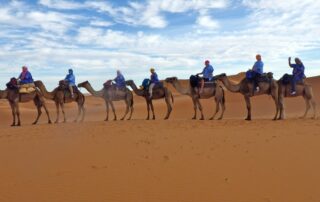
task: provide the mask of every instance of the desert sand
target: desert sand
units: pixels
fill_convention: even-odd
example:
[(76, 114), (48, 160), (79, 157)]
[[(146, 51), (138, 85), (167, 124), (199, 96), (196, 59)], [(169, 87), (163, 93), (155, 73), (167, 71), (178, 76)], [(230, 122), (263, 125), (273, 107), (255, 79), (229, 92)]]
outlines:
[[(249, 122), (243, 120), (246, 114), (245, 102), (240, 94), (226, 93), (226, 111), (223, 121), (191, 120), (193, 113), (192, 103), (189, 97), (180, 95), (173, 91), (175, 100), (170, 120), (162, 120), (165, 114), (166, 106), (163, 100), (155, 101), (156, 121), (146, 121), (146, 104), (142, 98), (135, 97), (135, 109), (132, 121), (114, 121), (104, 122), (105, 114), (104, 100), (88, 96), (85, 104), (87, 112), (84, 123), (72, 123), (76, 113), (76, 104), (67, 104), (68, 123), (47, 125), (44, 114), (40, 120), (39, 125), (33, 126), (31, 124), (36, 115), (36, 110), (32, 103), (21, 104), (22, 127), (11, 128), (11, 113), (7, 100), (0, 100), (0, 201), (90, 201), (133, 202), (320, 202), (320, 163), (319, 159), (320, 149), (320, 120), (302, 119), (297, 118), (303, 114), (305, 105), (302, 97), (285, 99), (287, 120), (281, 121), (272, 121), (275, 109), (271, 97), (265, 96), (252, 98), (253, 121)], [(313, 88), (318, 106), (320, 106), (320, 76), (307, 79)], [(210, 117), (215, 109), (214, 100), (202, 100), (206, 119)], [(116, 106), (118, 118), (124, 113), (124, 103), (118, 102)], [(55, 120), (55, 108), (53, 102), (47, 100), (52, 119)], [(239, 80), (238, 76), (232, 79)]]

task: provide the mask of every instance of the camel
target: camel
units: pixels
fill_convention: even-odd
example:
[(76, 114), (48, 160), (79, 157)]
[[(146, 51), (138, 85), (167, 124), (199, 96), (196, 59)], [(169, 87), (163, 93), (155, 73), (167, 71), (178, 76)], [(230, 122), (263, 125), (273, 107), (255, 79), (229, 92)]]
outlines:
[(124, 90), (117, 90), (112, 86), (108, 87), (104, 87), (104, 88), (96, 92), (88, 81), (84, 81), (86, 82), (79, 83), (77, 87), (83, 87), (90, 93), (94, 96), (103, 98), (105, 100), (106, 108), (106, 116), (105, 121), (108, 121), (109, 117), (109, 105), (110, 105), (114, 115), (114, 120), (118, 120), (116, 115), (115, 110), (113, 103), (113, 101), (119, 101), (124, 100), (126, 104), (126, 110), (124, 115), (121, 119), (123, 121), (129, 112), (129, 107), (130, 109), (130, 114), (127, 120), (131, 119), (134, 108), (133, 107), (133, 95), (131, 91), (127, 88)]
[(277, 120), (277, 115), (279, 110), (278, 95), (278, 85), (277, 81), (273, 79), (271, 73), (268, 73), (268, 77), (270, 81), (271, 82), (259, 82), (259, 86), (260, 90), (259, 92), (254, 92), (253, 94), (253, 84), (245, 78), (239, 83), (235, 84), (229, 80), (226, 74), (221, 74), (215, 77), (221, 81), (228, 90), (234, 93), (241, 93), (244, 97), (246, 103), (247, 109), (247, 117), (244, 119), (250, 121), (251, 119), (251, 106), (250, 97), (260, 95), (266, 94), (267, 95), (271, 95), (274, 101), (276, 109), (276, 113), (273, 119), (273, 120)]
[(170, 115), (172, 110), (171, 102), (172, 99), (172, 104), (174, 101), (173, 96), (170, 90), (165, 87), (160, 87), (162, 88), (156, 87), (153, 90), (153, 94), (151, 99), (150, 100), (149, 95), (146, 90), (140, 89), (138, 89), (133, 80), (127, 80), (126, 83), (126, 85), (128, 85), (132, 88), (136, 95), (144, 97), (146, 101), (147, 105), (147, 110), (148, 114), (146, 120), (148, 120), (150, 119), (149, 114), (150, 116), (150, 108), (151, 108), (153, 116), (152, 119), (155, 120), (155, 116), (154, 109), (152, 101), (154, 99), (162, 99), (164, 98), (167, 105), (167, 113), (164, 119), (166, 120), (168, 119)]
[(37, 124), (40, 117), (42, 113), (41, 109), (42, 107), (44, 108), (47, 115), (49, 125), (50, 123), (51, 125), (51, 120), (42, 94), (37, 90), (31, 93), (25, 94), (20, 94), (17, 89), (11, 89), (7, 88), (6, 90), (0, 90), (0, 99), (7, 99), (9, 102), (12, 111), (13, 121), (12, 125), (10, 126), (21, 126), (20, 116), (19, 103), (25, 103), (33, 100), (34, 103), (37, 108), (37, 115), (36, 119), (33, 123), (33, 125)]
[(302, 96), (305, 101), (306, 107), (306, 109), (304, 113), (300, 118), (304, 118), (308, 115), (307, 114), (311, 107), (312, 105), (313, 111), (313, 119), (316, 119), (316, 103), (314, 99), (313, 91), (311, 86), (307, 84), (303, 83), (298, 83), (296, 86), (296, 93), (295, 95), (291, 95), (291, 85), (289, 84), (286, 85), (284, 84), (283, 83), (281, 78), (278, 82), (279, 88), (279, 95), (278, 93), (279, 99), (279, 115), (278, 119), (281, 120), (285, 118), (284, 107), (284, 98), (286, 97), (290, 98), (295, 97)]
[(213, 86), (204, 87), (203, 93), (200, 94), (200, 98), (198, 93), (189, 85), (188, 89), (183, 87), (182, 86), (177, 77), (170, 77), (165, 80), (166, 82), (171, 83), (176, 90), (181, 94), (190, 96), (192, 100), (194, 109), (194, 115), (192, 119), (196, 119), (197, 117), (197, 108), (198, 108), (201, 114), (201, 116), (200, 120), (204, 120), (204, 114), (203, 116), (202, 106), (199, 100), (200, 99), (207, 99), (213, 97), (214, 97), (216, 105), (216, 110), (212, 117), (211, 116), (210, 120), (213, 120), (219, 111), (221, 104), (222, 112), (218, 120), (221, 120), (223, 117), (225, 109), (225, 97), (223, 88), (218, 84), (217, 84)]
[(39, 80), (34, 82), (36, 87), (40, 89), (41, 92), (47, 100), (48, 99), (52, 100), (55, 102), (56, 108), (57, 117), (55, 123), (59, 123), (60, 112), (59, 107), (60, 107), (63, 114), (64, 119), (64, 123), (66, 123), (67, 122), (66, 117), (64, 110), (64, 104), (67, 103), (76, 102), (78, 106), (78, 113), (76, 118), (73, 122), (77, 122), (81, 114), (82, 114), (82, 116), (80, 120), (81, 122), (84, 120), (85, 112), (84, 104), (85, 102), (85, 96), (79, 91), (74, 93), (74, 98), (71, 98), (71, 94), (70, 92), (60, 88), (60, 87), (55, 88), (52, 92), (48, 92), (45, 86), (42, 81)]

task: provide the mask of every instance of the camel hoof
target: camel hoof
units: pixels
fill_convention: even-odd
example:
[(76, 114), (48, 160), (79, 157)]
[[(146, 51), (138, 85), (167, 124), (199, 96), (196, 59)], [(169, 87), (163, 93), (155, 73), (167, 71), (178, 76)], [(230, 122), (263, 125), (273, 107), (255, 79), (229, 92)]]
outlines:
[(15, 127), (16, 125), (15, 124), (11, 124), (11, 127)]
[(49, 119), (48, 124), (52, 124), (52, 121), (50, 120)]
[(216, 120), (222, 120), (222, 117), (220, 117)]
[(122, 121), (125, 119), (123, 118), (119, 119)]
[(33, 122), (32, 125), (36, 125), (37, 123), (38, 122)]
[(193, 117), (192, 120), (196, 120), (196, 117)]
[(248, 121), (251, 121), (251, 118), (247, 118), (244, 120)]
[(198, 119), (200, 120), (204, 120), (203, 116), (202, 118)]
[(208, 120), (214, 120), (214, 117), (212, 117)]
[(168, 120), (168, 117), (165, 117), (164, 120)]

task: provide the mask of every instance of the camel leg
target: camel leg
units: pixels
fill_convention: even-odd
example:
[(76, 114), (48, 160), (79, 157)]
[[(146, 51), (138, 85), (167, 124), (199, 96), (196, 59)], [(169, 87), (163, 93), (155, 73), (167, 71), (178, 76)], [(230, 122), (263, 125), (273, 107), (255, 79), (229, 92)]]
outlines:
[(197, 105), (195, 99), (196, 98), (192, 98), (193, 105), (194, 111), (194, 115), (192, 119), (195, 120), (196, 120), (197, 116)]
[(134, 110), (133, 103), (132, 104), (133, 100), (130, 100), (129, 104), (130, 106), (130, 114), (128, 119), (126, 120), (131, 120), (132, 115)]
[(279, 102), (277, 92), (274, 92), (276, 93), (272, 95), (272, 97), (275, 103), (276, 111), (275, 115), (273, 119), (273, 120), (277, 120), (277, 118), (279, 110)]
[(154, 106), (153, 105), (152, 100), (150, 100), (150, 107), (153, 115), (152, 119), (155, 120)]
[(82, 117), (80, 121), (83, 122), (85, 117), (86, 111), (84, 103), (85, 105), (85, 99), (84, 95), (81, 95), (82, 97), (80, 105), (81, 104), (82, 113)]
[(42, 105), (45, 110), (48, 120), (48, 124), (51, 124), (52, 122), (50, 118), (49, 112), (45, 103), (43, 102), (42, 101)]
[(167, 107), (167, 113), (164, 119), (167, 120), (169, 117), (171, 113), (172, 109), (170, 98), (171, 98), (171, 94), (169, 93), (165, 96), (165, 100)]
[(216, 99), (215, 98), (216, 108), (214, 115), (210, 118), (210, 120), (214, 120), (214, 119), (216, 115), (219, 111), (220, 107), (220, 104), (218, 100)]
[(112, 120), (116, 121), (117, 120), (117, 116), (116, 115), (114, 106), (112, 101), (110, 101), (110, 105), (114, 115), (114, 119)]
[(60, 110), (59, 109), (60, 106), (58, 102), (55, 102), (56, 108), (56, 119), (55, 123), (59, 123)]
[(21, 126), (20, 116), (20, 112), (19, 105), (17, 102), (15, 105), (16, 111), (16, 115), (18, 120), (18, 124), (17, 122), (16, 126)]
[(130, 101), (126, 100), (125, 99), (126, 109), (124, 116), (120, 119), (123, 120), (124, 120), (129, 111), (129, 109)]
[[(82, 103), (78, 101), (77, 103), (78, 109), (78, 113), (75, 120), (74, 121), (74, 122), (78, 122), (79, 118), (81, 115), (83, 108), (83, 107)], [(83, 114), (81, 119), (82, 121), (83, 119)]]
[(278, 120), (283, 120), (285, 118), (284, 113), (284, 97), (285, 96), (281, 95), (279, 97), (279, 116)]
[(60, 106), (64, 119), (64, 123), (68, 122), (67, 121), (64, 109), (64, 103), (62, 102), (61, 101)]
[(108, 101), (105, 101), (106, 109), (106, 116), (105, 121), (108, 121), (109, 115), (109, 105)]
[(201, 116), (199, 120), (204, 120), (203, 110), (201, 109), (203, 109), (199, 99), (196, 99), (199, 111), (200, 111)]
[(16, 111), (14, 103), (9, 102), (11, 103), (10, 104), (12, 112), (13, 121), (11, 125), (11, 126), (15, 126), (16, 120)]
[(310, 102), (310, 100), (304, 95), (303, 97), (305, 101), (306, 106), (305, 113), (299, 118), (304, 119), (306, 117), (308, 112), (311, 107)]
[(220, 104), (222, 109), (222, 112), (219, 118), (218, 119), (218, 120), (222, 120), (226, 107), (225, 106), (225, 102), (222, 100), (220, 100)]
[(150, 116), (149, 117), (150, 113), (150, 101), (146, 100), (147, 106), (147, 115), (148, 113), (146, 120), (149, 120)]
[(250, 97), (245, 95), (244, 98), (246, 103), (247, 109), (247, 116), (245, 120), (246, 120), (250, 121), (251, 119), (251, 108)]
[(313, 110), (314, 115), (313, 113), (313, 119), (317, 119), (317, 110), (316, 103), (312, 97), (310, 100)]
[(31, 124), (36, 125), (42, 113), (41, 108), (42, 107), (36, 104), (37, 111), (37, 115), (36, 120)]

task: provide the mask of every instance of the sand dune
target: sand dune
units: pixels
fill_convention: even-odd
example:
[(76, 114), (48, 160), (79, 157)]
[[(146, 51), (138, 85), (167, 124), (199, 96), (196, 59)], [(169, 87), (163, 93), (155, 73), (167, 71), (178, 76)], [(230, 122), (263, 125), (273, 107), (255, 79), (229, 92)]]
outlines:
[[(72, 123), (76, 113), (76, 104), (65, 105), (69, 123), (47, 125), (45, 115), (41, 118), (39, 126), (30, 126), (37, 113), (32, 103), (21, 104), (23, 128), (10, 128), (11, 114), (7, 101), (0, 101), (0, 196), (0, 201), (96, 201), (135, 202), (163, 201), (170, 202), (282, 202), (286, 201), (295, 202), (320, 202), (320, 173), (320, 163), (317, 156), (320, 152), (320, 120), (301, 120), (297, 118), (304, 112), (304, 102), (302, 98), (286, 99), (287, 121), (271, 121), (275, 109), (271, 98), (264, 96), (252, 98), (253, 112), (253, 122), (243, 121), (246, 113), (245, 105), (242, 95), (226, 92), (226, 113), (223, 121), (197, 121), (190, 120), (193, 114), (192, 104), (189, 97), (180, 95), (174, 92), (175, 98), (174, 108), (169, 121), (162, 120), (165, 114), (166, 106), (163, 100), (155, 101), (156, 121), (145, 121), (146, 107), (144, 100), (140, 97), (135, 97), (135, 109), (132, 121), (102, 121), (105, 117), (105, 108), (103, 100), (89, 96), (86, 102), (87, 115), (84, 123)], [(320, 76), (307, 79), (313, 87), (318, 107), (320, 103), (319, 91), (320, 87)], [(202, 101), (206, 118), (210, 117), (214, 110), (214, 101), (210, 99)], [(119, 102), (115, 105), (119, 119), (124, 112), (124, 103)], [(47, 101), (52, 119), (55, 119), (55, 109), (52, 101)], [(241, 74), (231, 79), (240, 80)]]

